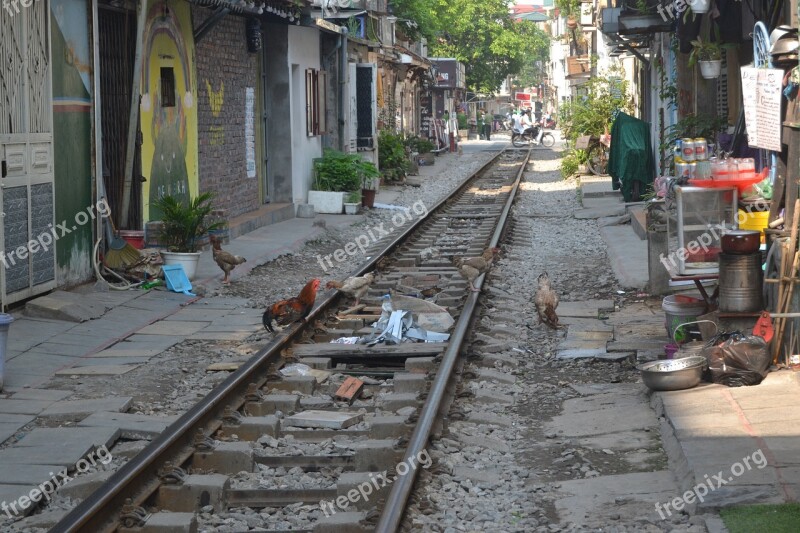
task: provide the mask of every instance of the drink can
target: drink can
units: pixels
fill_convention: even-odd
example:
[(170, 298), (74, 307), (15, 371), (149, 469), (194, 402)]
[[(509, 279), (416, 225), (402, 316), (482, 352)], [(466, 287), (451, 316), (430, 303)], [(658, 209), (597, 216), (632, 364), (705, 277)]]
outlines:
[(675, 164), (676, 172), (676, 177), (681, 178), (686, 178), (690, 179), (694, 177), (692, 172), (693, 170), (691, 163), (684, 162), (680, 162)]
[(694, 144), (695, 160), (700, 161), (704, 161), (708, 159), (708, 148), (706, 139), (701, 138), (694, 139)]
[(695, 162), (695, 179), (710, 179), (712, 175), (711, 166), (711, 162), (708, 160), (701, 160)]
[(675, 141), (675, 145), (673, 149), (673, 153), (675, 161), (676, 162), (683, 159), (682, 158), (682, 142), (679, 138)]
[(695, 161), (695, 144), (693, 139), (689, 138), (683, 138), (682, 141), (682, 159), (687, 162)]

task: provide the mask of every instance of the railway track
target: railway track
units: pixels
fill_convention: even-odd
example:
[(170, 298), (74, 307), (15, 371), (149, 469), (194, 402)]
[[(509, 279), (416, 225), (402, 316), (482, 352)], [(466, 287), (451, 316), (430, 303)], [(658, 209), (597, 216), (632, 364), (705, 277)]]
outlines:
[[(148, 531), (215, 531), (226, 513), (244, 509), (262, 510), (252, 520), (268, 531), (340, 532), (345, 531), (397, 531), (419, 469), (431, 467), (425, 445), (449, 408), (459, 356), (476, 314), (480, 292), (472, 292), (451, 263), (453, 255), (474, 256), (500, 243), (530, 151), (508, 150), (501, 153), (389, 243), (352, 274), (369, 273), (380, 261), (381, 273), (365, 299), (366, 307), (347, 309), (347, 299), (331, 293), (316, 306), (305, 324), (297, 325), (280, 334), (115, 473), (53, 528), (57, 532)], [(380, 314), (380, 296), (391, 290), (408, 286), (436, 294), (437, 305), (445, 307), (455, 321), (448, 342), (366, 346), (329, 343), (334, 338), (366, 334)], [(333, 377), (366, 376), (360, 399), (353, 402), (332, 399), (340, 384)], [(311, 376), (284, 376), (278, 371), (289, 362), (300, 362), (320, 371)], [(440, 251), (437, 258), (427, 252), (432, 248)]]

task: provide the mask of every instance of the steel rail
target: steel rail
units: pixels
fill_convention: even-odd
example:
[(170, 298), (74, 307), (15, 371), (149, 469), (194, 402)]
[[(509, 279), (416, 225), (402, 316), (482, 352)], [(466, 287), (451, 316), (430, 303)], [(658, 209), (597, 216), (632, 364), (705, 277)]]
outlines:
[[(405, 475), (398, 475), (388, 496), (375, 531), (379, 533), (393, 533), (398, 530), (416, 479), (418, 469), (414, 467), (419, 461), (414, 462), (415, 458), (425, 450), (433, 428), (439, 415), (439, 411), (454, 367), (457, 361), (477, 307), (480, 292), (470, 292), (453, 331), (427, 398), (408, 444), (404, 457), (404, 462), (411, 466)], [(521, 166), (488, 246), (493, 247), (498, 244), (504, 232), (510, 211), (531, 153), (529, 148), (526, 159)], [(476, 286), (481, 289), (485, 278), (485, 274), (476, 279)]]
[[(114, 531), (117, 527), (111, 513), (119, 514), (127, 499), (132, 498), (134, 504), (140, 504), (158, 488), (158, 469), (167, 461), (182, 464), (185, 459), (176, 462), (175, 458), (187, 455), (187, 450), (193, 449), (193, 443), (197, 430), (205, 428), (215, 419), (220, 417), (225, 407), (233, 403), (242, 404), (249, 383), (256, 381), (264, 382), (266, 378), (253, 378), (260, 372), (265, 376), (268, 367), (292, 341), (299, 337), (310, 323), (341, 298), (335, 290), (330, 292), (312, 311), (304, 324), (296, 325), (285, 333), (280, 334), (171, 425), (140, 452), (121, 467), (101, 486), (74, 508), (49, 531), (57, 533), (75, 533), (88, 531), (95, 533)], [(448, 203), (463, 193), (466, 188), (498, 160), (503, 150), (460, 183), (453, 192), (436, 203), (424, 216), (417, 219), (388, 244), (375, 256), (362, 263), (351, 275), (358, 276), (370, 270), (380, 258), (390, 254), (423, 224)]]

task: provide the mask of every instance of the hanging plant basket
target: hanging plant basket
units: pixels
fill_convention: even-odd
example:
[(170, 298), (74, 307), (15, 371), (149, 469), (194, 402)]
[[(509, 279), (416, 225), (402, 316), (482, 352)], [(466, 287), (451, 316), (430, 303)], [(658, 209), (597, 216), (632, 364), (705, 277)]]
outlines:
[(698, 61), (699, 66), (701, 74), (704, 79), (714, 79), (719, 77), (721, 73), (722, 61), (720, 60), (713, 60), (709, 61)]
[(709, 11), (710, 4), (710, 0), (690, 0), (686, 3), (688, 3), (692, 11), (696, 14), (703, 14)]

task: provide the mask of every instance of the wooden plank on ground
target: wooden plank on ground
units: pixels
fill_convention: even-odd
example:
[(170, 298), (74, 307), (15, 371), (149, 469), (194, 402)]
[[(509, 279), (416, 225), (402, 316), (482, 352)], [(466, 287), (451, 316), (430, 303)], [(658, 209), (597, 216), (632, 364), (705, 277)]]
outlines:
[(434, 356), (439, 354), (447, 348), (448, 343), (404, 343), (406, 344), (388, 346), (379, 344), (374, 346), (337, 344), (307, 344), (295, 346), (293, 350), (293, 355), (299, 358), (306, 357), (355, 358), (365, 358), (386, 356), (393, 357), (415, 357)]

